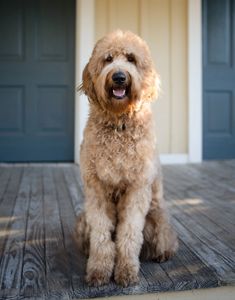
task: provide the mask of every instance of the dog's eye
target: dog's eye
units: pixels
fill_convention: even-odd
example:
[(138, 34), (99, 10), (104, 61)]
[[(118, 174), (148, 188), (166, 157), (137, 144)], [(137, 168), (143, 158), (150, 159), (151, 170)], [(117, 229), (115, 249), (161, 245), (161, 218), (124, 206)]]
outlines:
[(112, 62), (113, 61), (113, 57), (110, 55), (108, 55), (105, 60), (107, 62)]
[(127, 57), (128, 62), (135, 63), (136, 62), (135, 58), (133, 54), (128, 54)]

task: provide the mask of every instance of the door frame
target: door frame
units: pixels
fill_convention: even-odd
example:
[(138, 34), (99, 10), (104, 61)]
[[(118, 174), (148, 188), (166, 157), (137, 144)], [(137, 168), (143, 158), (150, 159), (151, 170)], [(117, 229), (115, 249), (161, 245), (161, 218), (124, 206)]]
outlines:
[(188, 116), (188, 148), (189, 162), (202, 162), (202, 140), (203, 142), (202, 124), (203, 120), (202, 119), (203, 113), (202, 109), (203, 105), (203, 98), (202, 94), (203, 90), (202, 83), (203, 68), (202, 55), (202, 5), (201, 0), (188, 0), (188, 97), (189, 101)]
[[(202, 90), (202, 9), (201, 0), (187, 0), (188, 10), (188, 100), (188, 153), (184, 154), (170, 154), (164, 157), (164, 163), (181, 163), (190, 162), (194, 163), (202, 161)], [(90, 56), (94, 45), (95, 27), (95, 0), (76, 0), (76, 35), (75, 42), (76, 46), (75, 55), (75, 80), (76, 88), (82, 80), (82, 71)], [(75, 155), (74, 159), (77, 164), (79, 161), (80, 142), (81, 143), (88, 113), (88, 102), (85, 96), (75, 92), (75, 144)]]
[(95, 4), (95, 0), (76, 0), (76, 17), (75, 25), (76, 23), (75, 34), (75, 95), (75, 115), (74, 130), (75, 134), (74, 139), (74, 159), (75, 163), (79, 163), (80, 145), (82, 141), (83, 137), (83, 131), (85, 127), (87, 119), (89, 109), (87, 100), (85, 95), (78, 92), (77, 89), (82, 80), (82, 72), (85, 66), (88, 61), (94, 46), (94, 34)]

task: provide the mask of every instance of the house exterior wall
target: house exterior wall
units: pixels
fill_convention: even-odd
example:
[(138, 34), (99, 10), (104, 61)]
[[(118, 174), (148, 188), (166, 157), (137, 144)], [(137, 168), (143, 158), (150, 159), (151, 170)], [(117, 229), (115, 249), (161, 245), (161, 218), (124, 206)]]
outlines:
[(117, 28), (130, 30), (138, 34), (148, 42), (157, 69), (161, 77), (162, 85), (161, 97), (153, 104), (153, 110), (156, 122), (156, 132), (158, 139), (160, 154), (188, 154), (188, 75), (187, 71), (188, 67), (187, 48), (188, 43), (187, 38), (187, 10), (188, 0), (95, 0), (95, 18), (94, 23), (95, 33), (95, 41), (107, 33)]

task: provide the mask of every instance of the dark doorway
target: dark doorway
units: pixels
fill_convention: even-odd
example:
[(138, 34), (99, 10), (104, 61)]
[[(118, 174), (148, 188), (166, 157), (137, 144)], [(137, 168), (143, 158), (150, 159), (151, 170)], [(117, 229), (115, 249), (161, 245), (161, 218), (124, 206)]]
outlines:
[(75, 44), (74, 40), (75, 24), (75, 0), (0, 0), (0, 7), (0, 161), (18, 162), (31, 161), (72, 161), (74, 156), (74, 52)]
[(203, 87), (203, 159), (230, 159), (235, 158), (235, 0), (203, 0)]

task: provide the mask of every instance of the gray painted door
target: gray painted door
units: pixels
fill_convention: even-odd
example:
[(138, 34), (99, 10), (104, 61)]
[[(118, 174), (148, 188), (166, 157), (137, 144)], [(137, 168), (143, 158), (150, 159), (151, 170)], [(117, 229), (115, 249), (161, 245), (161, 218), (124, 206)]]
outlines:
[(74, 95), (74, 38), (75, 16), (75, 4), (73, 0), (0, 0), (0, 7), (0, 161), (73, 161)]
[(235, 0), (203, 0), (203, 86), (204, 84), (203, 93), (203, 155), (204, 159), (226, 159), (235, 158)]

